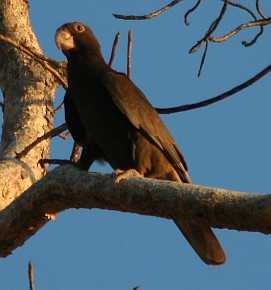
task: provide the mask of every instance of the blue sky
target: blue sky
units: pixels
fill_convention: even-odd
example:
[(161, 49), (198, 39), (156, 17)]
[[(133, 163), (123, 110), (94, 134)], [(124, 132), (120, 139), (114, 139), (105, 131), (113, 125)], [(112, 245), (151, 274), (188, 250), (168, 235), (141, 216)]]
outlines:
[[(224, 230), (215, 230), (227, 254), (227, 263), (220, 267), (210, 267), (202, 263), (171, 221), (162, 219), (104, 210), (68, 210), (57, 217), (56, 222), (50, 222), (20, 248), (16, 249), (13, 254), (0, 262), (0, 290), (15, 290), (28, 289), (27, 266), (29, 260), (34, 261), (36, 290), (112, 289), (125, 290), (140, 285), (142, 290), (149, 290), (247, 289), (270, 289), (271, 238), (262, 234)], [(189, 49), (203, 36), (207, 28), (218, 14), (222, 5), (221, 1), (204, 0), (199, 9), (190, 16), (190, 26), (186, 27), (183, 22), (183, 15), (192, 5), (189, 0), (182, 2), (159, 17), (149, 21), (121, 21), (114, 18), (111, 13), (146, 14), (165, 5), (168, 1), (118, 0), (71, 1), (56, 0), (52, 1), (30, 1), (30, 12), (32, 24), (45, 54), (57, 60), (65, 60), (64, 56), (54, 45), (55, 30), (65, 22), (81, 21), (91, 27), (100, 41), (105, 59), (109, 59), (112, 42), (116, 33), (120, 31), (121, 39), (114, 64), (115, 69), (125, 72), (127, 33), (130, 28), (133, 32), (132, 79), (143, 91), (155, 107), (166, 107), (196, 102), (212, 97), (232, 88), (251, 77), (270, 64), (270, 28), (265, 28), (265, 33), (254, 46), (245, 49), (240, 42), (244, 40), (252, 40), (258, 28), (248, 29), (223, 44), (210, 44), (202, 76), (198, 78), (197, 73), (202, 53), (188, 54)], [(269, 193), (271, 188), (270, 111), (270, 76), (268, 75), (253, 86), (227, 100), (208, 107), (178, 114), (162, 116), (181, 149), (189, 166), (189, 172), (194, 183), (246, 192)], [(221, 27), (214, 35), (218, 36), (231, 30), (240, 24), (251, 20), (245, 13), (231, 7)], [(51, 156), (55, 158), (69, 158), (73, 140), (64, 141), (58, 138), (53, 140)], [(108, 166), (95, 165), (90, 170), (112, 172)], [(262, 1), (262, 11), (270, 11), (271, 5), (269, 1)], [(62, 101), (63, 90), (58, 90), (55, 105)], [(63, 110), (56, 117), (56, 125), (63, 123)]]

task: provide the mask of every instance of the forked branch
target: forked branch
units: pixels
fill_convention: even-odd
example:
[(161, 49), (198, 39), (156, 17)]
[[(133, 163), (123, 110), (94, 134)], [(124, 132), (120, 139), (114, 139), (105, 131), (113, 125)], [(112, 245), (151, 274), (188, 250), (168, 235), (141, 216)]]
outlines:
[[(242, 44), (247, 47), (255, 44), (259, 37), (263, 34), (264, 30), (264, 26), (271, 24), (271, 18), (266, 17), (261, 8), (260, 4), (260, 0), (255, 1), (254, 11), (245, 5), (228, 0), (222, 0), (224, 3), (218, 16), (211, 24), (205, 33), (201, 40), (200, 40), (190, 49), (190, 53), (198, 51), (205, 44), (205, 50), (203, 54), (198, 75), (200, 75), (202, 71), (203, 66), (208, 50), (208, 42), (222, 42), (227, 40), (238, 33), (245, 28), (256, 26), (260, 27), (260, 31), (256, 35), (250, 42), (242, 41)], [(225, 15), (228, 10), (229, 6), (236, 8), (248, 14), (253, 20), (246, 23), (241, 24), (237, 27), (223, 36), (219, 37), (212, 36), (213, 34), (220, 25)], [(161, 8), (149, 14), (143, 15), (127, 15), (113, 14), (116, 18), (126, 20), (145, 20), (154, 18), (181, 2), (181, 0), (176, 0)], [(185, 13), (184, 18), (185, 25), (189, 25), (188, 16), (197, 10), (201, 4), (202, 0), (198, 0), (194, 6)], [(260, 17), (261, 19), (257, 18)]]

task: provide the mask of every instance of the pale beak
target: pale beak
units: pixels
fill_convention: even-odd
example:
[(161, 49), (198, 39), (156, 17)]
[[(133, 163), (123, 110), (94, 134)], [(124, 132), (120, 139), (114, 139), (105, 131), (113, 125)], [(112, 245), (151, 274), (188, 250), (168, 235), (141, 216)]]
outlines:
[(67, 28), (63, 27), (61, 27), (56, 31), (55, 38), (55, 42), (58, 49), (62, 49), (63, 51), (67, 51), (75, 48), (75, 46), (72, 34), (70, 32)]

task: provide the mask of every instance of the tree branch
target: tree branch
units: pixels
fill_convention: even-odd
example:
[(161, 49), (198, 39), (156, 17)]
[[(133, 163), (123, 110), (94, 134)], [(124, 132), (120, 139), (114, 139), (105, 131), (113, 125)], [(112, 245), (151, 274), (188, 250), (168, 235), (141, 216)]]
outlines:
[(262, 18), (266, 19), (267, 18), (262, 11), (260, 5), (260, 0), (256, 0), (256, 7), (257, 11)]
[(202, 223), (208, 224), (212, 227), (234, 229), (244, 231), (255, 231), (267, 234), (271, 234), (271, 195), (265, 194), (250, 194), (221, 189), (204, 187), (196, 185), (142, 178), (132, 178), (121, 182), (117, 187), (113, 187), (111, 174), (89, 173), (79, 170), (76, 166), (67, 165), (56, 168), (26, 191), (0, 212), (0, 256), (4, 257), (8, 255), (35, 233), (59, 212), (72, 208), (95, 208), (121, 211), (170, 219), (181, 216)]
[(193, 46), (189, 51), (189, 53), (193, 53), (199, 50), (202, 45), (207, 41), (209, 40), (209, 38), (213, 32), (217, 29), (225, 14), (227, 10), (228, 5), (228, 1), (226, 0), (221, 10), (219, 15), (212, 23), (205, 34), (205, 35), (202, 39), (198, 41), (198, 43)]
[(190, 9), (185, 13), (184, 17), (184, 21), (187, 26), (189, 25), (189, 23), (188, 16), (198, 8), (201, 3), (201, 0), (198, 0), (196, 4)]
[[(21, 51), (35, 60), (39, 63), (51, 73), (59, 82), (65, 89), (67, 89), (67, 85), (66, 81), (59, 73), (55, 68), (53, 68), (56, 67), (60, 69), (66, 69), (66, 64), (64, 63), (58, 62), (39, 53), (30, 48), (15, 42), (10, 38), (1, 34), (0, 35), (0, 40), (5, 42), (11, 45)], [(55, 67), (52, 67), (51, 65), (47, 64), (50, 63)]]
[(29, 280), (30, 290), (35, 290), (34, 281), (34, 271), (32, 261), (29, 261), (28, 268), (28, 272)]
[(260, 72), (248, 80), (233, 88), (215, 97), (199, 102), (191, 104), (183, 105), (175, 107), (169, 108), (155, 108), (159, 114), (168, 114), (186, 111), (195, 109), (207, 106), (212, 104), (223, 100), (231, 96), (252, 85), (260, 79), (271, 71), (271, 65), (269, 65)]
[(43, 141), (56, 136), (60, 134), (62, 132), (68, 129), (66, 123), (63, 123), (63, 124), (55, 128), (50, 131), (39, 137), (33, 142), (30, 144), (19, 153), (16, 153), (16, 158), (19, 160), (23, 157), (35, 147)]
[[(263, 26), (271, 24), (271, 18), (265, 18), (267, 19), (263, 19), (242, 24), (227, 34), (221, 37), (218, 37), (208, 36), (208, 40), (214, 42), (221, 42), (225, 41), (236, 34), (243, 29), (246, 28), (254, 26)], [(194, 52), (193, 50), (192, 52)]]
[(133, 31), (129, 30), (128, 35), (127, 52), (127, 75), (130, 80), (131, 78), (131, 67), (132, 55), (131, 57), (132, 52), (132, 48), (133, 40), (132, 32)]
[(111, 53), (110, 59), (108, 64), (111, 68), (113, 64), (113, 62), (115, 57), (118, 44), (120, 40), (120, 33), (118, 32), (115, 37), (112, 48)]
[(157, 16), (171, 8), (183, 0), (174, 0), (167, 5), (158, 10), (147, 15), (138, 15), (140, 16), (132, 15), (127, 15), (113, 14), (113, 16), (119, 19), (126, 20), (144, 20), (153, 18)]

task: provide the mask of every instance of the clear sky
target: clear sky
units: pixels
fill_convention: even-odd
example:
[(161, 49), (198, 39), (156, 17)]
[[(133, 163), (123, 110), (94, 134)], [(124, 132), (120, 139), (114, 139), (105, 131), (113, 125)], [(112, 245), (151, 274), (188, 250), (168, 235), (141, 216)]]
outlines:
[[(220, 267), (211, 267), (203, 264), (171, 221), (162, 219), (118, 212), (97, 210), (68, 210), (57, 217), (56, 222), (50, 222), (10, 256), (0, 261), (0, 290), (17, 290), (28, 289), (27, 265), (29, 260), (34, 262), (36, 290), (62, 290), (107, 289), (127, 290), (139, 285), (141, 290), (187, 290), (270, 289), (271, 237), (262, 234), (224, 230), (215, 230), (227, 254), (227, 263)], [(198, 78), (197, 73), (202, 53), (188, 54), (189, 49), (203, 36), (207, 28), (218, 15), (223, 3), (219, 1), (205, 0), (197, 11), (190, 16), (190, 26), (186, 27), (183, 21), (183, 14), (194, 4), (189, 1), (182, 2), (156, 19), (144, 21), (121, 21), (114, 18), (111, 13), (145, 14), (166, 5), (168, 1), (118, 0), (68, 1), (56, 0), (52, 1), (29, 1), (32, 24), (45, 54), (57, 60), (65, 60), (64, 56), (54, 45), (55, 30), (65, 22), (81, 21), (91, 27), (101, 43), (104, 57), (108, 60), (114, 36), (120, 30), (121, 40), (114, 64), (115, 70), (126, 71), (126, 53), (127, 33), (130, 28), (133, 33), (132, 80), (143, 90), (154, 106), (165, 107), (197, 102), (212, 97), (232, 88), (251, 77), (270, 64), (270, 28), (266, 28), (265, 33), (254, 46), (245, 49), (240, 42), (244, 40), (250, 41), (258, 31), (258, 28), (247, 29), (224, 44), (210, 44), (202, 76)], [(246, 192), (269, 193), (271, 188), (270, 109), (271, 105), (270, 90), (270, 74), (253, 86), (223, 102), (205, 108), (162, 117), (181, 149), (189, 166), (189, 172), (194, 183)], [(220, 35), (251, 19), (246, 13), (231, 7), (216, 36)], [(59, 138), (53, 141), (52, 158), (69, 158), (73, 140), (64, 141)], [(94, 165), (90, 170), (111, 172), (110, 167)], [(267, 0), (261, 1), (263, 11), (270, 12), (271, 2)], [(58, 90), (55, 106), (63, 100), (63, 90)], [(57, 116), (56, 125), (63, 123), (63, 110)]]

